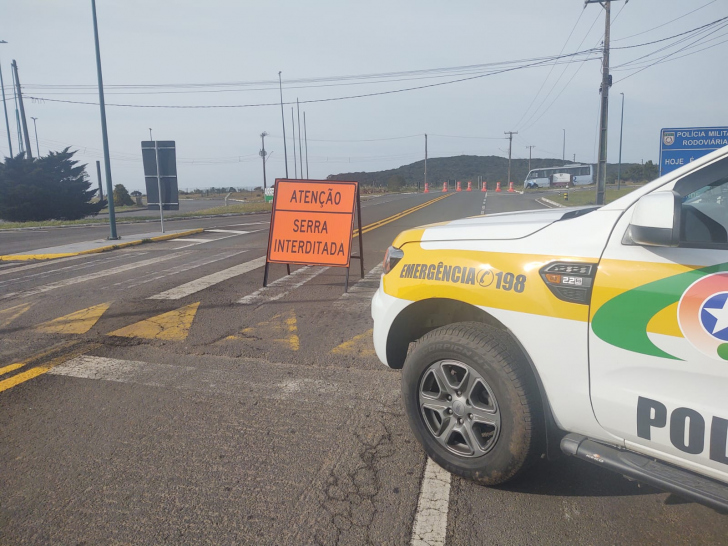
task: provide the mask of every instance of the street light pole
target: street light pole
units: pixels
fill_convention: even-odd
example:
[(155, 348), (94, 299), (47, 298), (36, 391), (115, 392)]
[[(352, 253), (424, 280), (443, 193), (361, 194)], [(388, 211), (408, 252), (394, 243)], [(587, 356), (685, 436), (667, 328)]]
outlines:
[(624, 93), (620, 93), (622, 96), (621, 121), (620, 128), (620, 139), (619, 152), (618, 175), (618, 192), (621, 187), (621, 174), (622, 152), (623, 131), (624, 111), (624, 103), (625, 97)]
[(288, 174), (287, 151), (286, 139), (285, 124), (284, 113), (282, 92), (282, 88), (281, 71), (278, 72), (279, 78), (279, 85), (280, 99), (282, 122), (284, 151), (285, 171), (286, 178), (288, 179)]
[(153, 141), (152, 132), (152, 128), (149, 128), (150, 137), (150, 141)]
[(303, 156), (301, 136), (301, 127), (300, 112), (299, 101), (297, 97), (296, 105), (297, 113), (298, 121), (297, 119), (298, 127), (298, 133), (299, 155), (300, 167), (301, 179), (304, 176), (303, 171)]
[(11, 64), (15, 78), (16, 94), (20, 110), (20, 118), (22, 125), (22, 130), (25, 146), (25, 152), (28, 159), (32, 159), (32, 153), (26, 118), (20, 81), (19, 79), (17, 62), (14, 59)]
[(297, 162), (296, 151), (295, 128), (294, 109), (295, 108), (291, 107), (292, 129), (292, 137), (294, 157), (294, 178), (298, 180)]
[(562, 129), (563, 133), (563, 140), (562, 157), (562, 161), (565, 161), (565, 129)]
[(307, 140), (306, 119), (306, 113), (304, 110), (304, 140), (305, 144), (306, 164), (306, 178), (309, 179), (309, 170), (308, 155)]
[[(112, 180), (108, 139), (102, 74), (98, 32), (95, 0), (91, 0), (97, 70), (100, 112), (102, 133), (102, 137), (106, 179), (110, 225), (110, 235), (109, 239), (114, 240), (118, 239), (116, 227), (115, 211), (114, 207), (113, 198)], [(159, 199), (160, 203), (160, 214), (162, 209), (161, 204), (162, 199), (160, 191)]]
[(39, 159), (40, 157), (39, 147), (38, 138), (37, 127), (36, 122), (38, 118), (36, 117), (32, 117), (31, 115), (31, 119), (33, 120), (35, 136), (37, 149), (37, 155)]
[(263, 188), (265, 192), (267, 187), (266, 174), (266, 157), (265, 144), (264, 140), (267, 133), (264, 131), (261, 135), (262, 144), (262, 148), (260, 152), (260, 156), (262, 157), (263, 163), (263, 179), (264, 183)]
[[(12, 144), (9, 125), (9, 121), (6, 103), (4, 84), (2, 74), (1, 63), (0, 65), (0, 89), (2, 93), (3, 105), (5, 117), (10, 157), (13, 157)], [(0, 44), (6, 44), (7, 42), (3, 40), (0, 40)]]
[(526, 146), (529, 150), (529, 164), (528, 170), (530, 174), (531, 169), (532, 151), (532, 150), (535, 146), (534, 145)]

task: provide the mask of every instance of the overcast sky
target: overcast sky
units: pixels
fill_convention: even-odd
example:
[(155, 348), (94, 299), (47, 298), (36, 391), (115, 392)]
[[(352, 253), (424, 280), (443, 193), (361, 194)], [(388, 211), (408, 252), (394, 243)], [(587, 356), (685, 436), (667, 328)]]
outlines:
[[(207, 106), (277, 103), (278, 87), (271, 84), (282, 70), (284, 101), (306, 101), (388, 91), (481, 75), (493, 68), (476, 67), (463, 73), (424, 74), (415, 79), (331, 80), (313, 85), (285, 81), (468, 66), (546, 57), (600, 46), (604, 28), (604, 11), (597, 3), (584, 7), (583, 0), (455, 1), (408, 0), (354, 2), (350, 0), (267, 1), (181, 0), (97, 0), (113, 180), (132, 189), (143, 189), (140, 141), (153, 137), (177, 141), (179, 188), (261, 185), (260, 133), (267, 130), (268, 180), (285, 176), (280, 106), (182, 109), (116, 107), (110, 104)], [(301, 117), (306, 111), (310, 178), (323, 178), (332, 173), (393, 168), (423, 158), (425, 133), (429, 134), (429, 157), (469, 154), (508, 156), (503, 131), (519, 130), (513, 141), (513, 157), (528, 157), (527, 145), (534, 145), (533, 157), (562, 157), (562, 129), (566, 130), (566, 157), (585, 162), (595, 162), (601, 60), (591, 60), (517, 70), (430, 88), (347, 100), (301, 104)], [(619, 69), (618, 65), (655, 52), (673, 41), (611, 51), (614, 82), (610, 96), (609, 162), (618, 159), (621, 93), (626, 94), (623, 161), (657, 160), (661, 127), (728, 125), (726, 60), (728, 32), (717, 25), (676, 46)], [(9, 90), (11, 58), (17, 60), (25, 95), (50, 99), (98, 103), (90, 0), (0, 2), (0, 41), (0, 58), (11, 117), (15, 109)], [(615, 48), (659, 40), (728, 16), (727, 0), (633, 0), (612, 2), (612, 40)], [(99, 106), (26, 99), (26, 115), (37, 117), (41, 155), (70, 144), (84, 163), (102, 159)], [(247, 86), (113, 88), (122, 85), (248, 83), (264, 82)], [(290, 106), (285, 106), (289, 172), (293, 176)], [(671, 52), (670, 60), (618, 81)], [(0, 154), (9, 154), (4, 124), (0, 128)], [(14, 153), (18, 150), (15, 123), (11, 120)], [(676, 51), (701, 39), (690, 50)]]

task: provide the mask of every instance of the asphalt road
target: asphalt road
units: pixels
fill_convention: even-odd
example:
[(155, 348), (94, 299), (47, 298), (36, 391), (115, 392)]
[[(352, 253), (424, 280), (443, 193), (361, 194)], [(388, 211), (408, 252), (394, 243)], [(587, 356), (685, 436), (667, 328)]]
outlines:
[[(271, 266), (271, 286), (261, 289), (269, 216), (255, 215), (191, 221), (183, 227), (205, 227), (208, 231), (192, 237), (93, 255), (39, 263), (0, 266), (0, 512), (0, 544), (316, 544), (410, 544), (426, 459), (407, 426), (399, 398), (399, 372), (382, 367), (372, 352), (369, 301), (378, 283), (378, 268), (385, 250), (399, 231), (418, 225), (481, 214), (483, 201), (481, 193), (460, 193), (443, 199), (364, 234), (366, 279), (352, 275), (352, 290), (344, 296), (342, 269), (296, 266), (288, 277), (284, 266)], [(728, 518), (709, 509), (639, 485), (576, 459), (540, 464), (516, 483), (500, 488), (484, 488), (456, 478), (452, 479), (447, 522), (447, 544), (605, 544), (630, 543), (719, 544), (728, 539)], [(364, 203), (363, 219), (365, 226), (441, 196), (437, 194), (392, 196)], [(28, 249), (94, 233), (80, 229), (20, 234), (0, 241)], [(485, 213), (543, 207), (530, 195), (490, 194)]]

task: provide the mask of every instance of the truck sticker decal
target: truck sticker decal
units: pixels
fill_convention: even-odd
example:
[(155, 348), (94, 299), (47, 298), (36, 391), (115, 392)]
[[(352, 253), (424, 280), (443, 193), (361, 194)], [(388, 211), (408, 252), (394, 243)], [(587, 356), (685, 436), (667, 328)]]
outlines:
[[(725, 263), (689, 271), (645, 284), (625, 292), (609, 300), (596, 311), (592, 323), (592, 329), (597, 337), (614, 346), (636, 353), (668, 359), (681, 360), (657, 347), (647, 335), (647, 325), (654, 316), (668, 306), (681, 302), (678, 310), (681, 332), (695, 347), (714, 358), (728, 360), (728, 343), (720, 338), (727, 333), (722, 329), (709, 332), (705, 329), (710, 325), (714, 328), (720, 319), (710, 320), (711, 310), (717, 314), (725, 302), (713, 297), (728, 291), (728, 275), (718, 275), (720, 285), (710, 280), (710, 294), (696, 304), (696, 290), (703, 294), (707, 288), (701, 281), (709, 281), (715, 274), (728, 271), (728, 263)], [(680, 314), (681, 307), (685, 310)]]

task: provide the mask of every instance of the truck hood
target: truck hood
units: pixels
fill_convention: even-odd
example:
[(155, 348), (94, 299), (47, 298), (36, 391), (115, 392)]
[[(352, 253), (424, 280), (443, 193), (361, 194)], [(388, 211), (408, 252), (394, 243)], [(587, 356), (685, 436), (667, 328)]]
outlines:
[(425, 242), (467, 240), (511, 240), (526, 237), (546, 227), (555, 222), (568, 220), (588, 213), (599, 208), (592, 206), (584, 207), (558, 208), (542, 210), (502, 213), (463, 219), (424, 226), (402, 232), (395, 240), (394, 246), (398, 247), (409, 242)]

